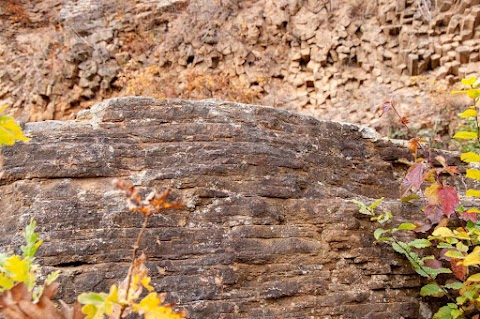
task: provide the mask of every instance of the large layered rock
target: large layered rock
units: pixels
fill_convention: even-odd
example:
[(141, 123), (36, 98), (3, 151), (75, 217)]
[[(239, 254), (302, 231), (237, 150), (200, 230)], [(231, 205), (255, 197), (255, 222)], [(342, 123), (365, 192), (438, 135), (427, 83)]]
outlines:
[(19, 230), (34, 216), (45, 241), (39, 253), (43, 264), (63, 271), (61, 296), (70, 302), (79, 293), (89, 290), (100, 291), (124, 277), (129, 263), (130, 249), (142, 223), (142, 217), (128, 212), (120, 191), (113, 189), (111, 183), (114, 178), (130, 178), (136, 185), (161, 189), (169, 187), (186, 203), (185, 209), (152, 218), (142, 244), (156, 288), (169, 293), (169, 299), (188, 309), (193, 318), (421, 318), (418, 290), (420, 281), (403, 259), (387, 248), (373, 245), (371, 221), (358, 214), (352, 197), (367, 201), (385, 196), (385, 208), (392, 209), (399, 219), (406, 210), (398, 202), (398, 166), (392, 164), (395, 159), (406, 156), (406, 150), (393, 144), (375, 140), (375, 132), (353, 125), (322, 121), (276, 109), (208, 100), (197, 102), (143, 98), (108, 99), (84, 113), (75, 121), (51, 121), (26, 124), (25, 129), (32, 142), (2, 149), (5, 158), (0, 180), (0, 239), (2, 246), (17, 246), (20, 242)]

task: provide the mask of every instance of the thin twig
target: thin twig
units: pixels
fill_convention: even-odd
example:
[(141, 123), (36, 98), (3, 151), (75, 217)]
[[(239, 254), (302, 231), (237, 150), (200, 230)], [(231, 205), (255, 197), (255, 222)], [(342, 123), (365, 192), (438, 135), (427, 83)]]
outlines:
[[(145, 217), (145, 221), (144, 219), (143, 225), (138, 235), (135, 243), (133, 247), (131, 264), (127, 275), (127, 284), (125, 297), (128, 301), (128, 297), (130, 289), (132, 279), (133, 275), (133, 271), (135, 263), (137, 252), (140, 246), (141, 240), (142, 238), (147, 225), (151, 214), (146, 214)], [(117, 318), (118, 319), (120, 319), (126, 307), (127, 306), (122, 306), (122, 307)]]

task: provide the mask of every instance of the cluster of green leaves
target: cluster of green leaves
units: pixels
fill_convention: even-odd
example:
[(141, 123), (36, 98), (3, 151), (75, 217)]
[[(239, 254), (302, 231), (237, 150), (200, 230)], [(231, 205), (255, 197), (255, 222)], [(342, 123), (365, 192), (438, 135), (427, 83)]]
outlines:
[(42, 243), (42, 241), (38, 239), (39, 235), (35, 233), (36, 223), (33, 218), (22, 234), (27, 244), (21, 247), (22, 255), (1, 253), (0, 256), (0, 293), (11, 289), (16, 285), (23, 282), (32, 294), (34, 301), (38, 300), (42, 293), (45, 285), (49, 285), (56, 280), (59, 275), (58, 271), (50, 273), (46, 278), (44, 284), (40, 285), (37, 284), (40, 276), (40, 266), (34, 262), (35, 260), (35, 254)]
[[(409, 142), (409, 147), (412, 151), (413, 161), (402, 160), (409, 168), (401, 186), (401, 200), (405, 202), (422, 200), (423, 204), (424, 219), (408, 223), (403, 223), (396, 227), (390, 228), (381, 227), (375, 230), (374, 235), (376, 242), (388, 243), (397, 252), (405, 256), (419, 276), (427, 278), (428, 283), (420, 289), (420, 296), (439, 297), (448, 302), (434, 314), (433, 319), (480, 319), (480, 235), (480, 223), (479, 219), (480, 209), (476, 207), (466, 207), (462, 204), (456, 187), (448, 183), (449, 178), (462, 175), (456, 167), (449, 166), (443, 156), (432, 158), (431, 151), (426, 151), (422, 138), (412, 138)], [(473, 77), (461, 81), (468, 89), (451, 92), (455, 94), (465, 94), (473, 100), (473, 104), (457, 116), (468, 122), (464, 129), (455, 134), (453, 138), (472, 142), (472, 150), (477, 149), (480, 144), (479, 108), (480, 90), (480, 80)], [(480, 169), (476, 168), (480, 165), (480, 154), (474, 151), (469, 151), (461, 154), (461, 160), (470, 165), (465, 172), (465, 178), (480, 181)], [(369, 206), (355, 200), (361, 213), (375, 217), (375, 207), (379, 204), (378, 200)], [(466, 189), (466, 197), (480, 197), (480, 190)], [(384, 106), (384, 111), (395, 106), (391, 102)], [(397, 236), (400, 232), (411, 232), (410, 236)], [(384, 224), (390, 220), (372, 218)], [(408, 121), (401, 117), (400, 122), (406, 126)], [(426, 158), (418, 156), (419, 152), (426, 154)], [(405, 242), (405, 237), (416, 238)]]

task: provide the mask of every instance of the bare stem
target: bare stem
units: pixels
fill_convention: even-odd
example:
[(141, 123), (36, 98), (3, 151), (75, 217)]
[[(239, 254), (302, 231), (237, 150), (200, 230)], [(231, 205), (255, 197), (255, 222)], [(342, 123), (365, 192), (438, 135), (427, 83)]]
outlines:
[[(130, 290), (131, 283), (133, 275), (133, 271), (135, 263), (137, 252), (140, 246), (141, 240), (142, 238), (147, 225), (151, 214), (146, 214), (145, 217), (142, 227), (138, 235), (135, 243), (133, 246), (132, 255), (132, 259), (129, 270), (127, 276), (127, 284), (125, 298), (128, 299), (128, 297)], [(126, 305), (122, 305), (122, 307), (117, 318), (117, 319), (121, 318), (126, 307)]]

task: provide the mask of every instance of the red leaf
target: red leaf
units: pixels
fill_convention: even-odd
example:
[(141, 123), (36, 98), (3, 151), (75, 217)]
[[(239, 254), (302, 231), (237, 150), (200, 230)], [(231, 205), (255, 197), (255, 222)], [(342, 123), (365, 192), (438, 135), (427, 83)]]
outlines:
[(468, 221), (470, 220), (471, 221), (475, 223), (477, 222), (478, 218), (476, 213), (470, 213), (467, 211), (468, 212), (459, 213), (459, 214), (463, 220)]
[(422, 184), (424, 180), (424, 176), (425, 164), (422, 162), (418, 162), (416, 163), (415, 163), (409, 168), (404, 180), (402, 183), (402, 187), (403, 193), (402, 197), (405, 197), (406, 193), (410, 190), (418, 190)]
[(455, 212), (455, 208), (460, 204), (460, 200), (457, 192), (456, 189), (450, 186), (440, 186), (437, 190), (437, 194), (443, 211), (448, 218), (449, 216)]
[(407, 117), (403, 116), (400, 120), (400, 123), (405, 125), (409, 124), (410, 121), (409, 121)]
[(462, 281), (464, 281), (468, 273), (468, 267), (462, 265), (457, 263), (462, 260), (460, 259), (451, 258), (450, 262), (451, 264), (451, 268), (452, 272), (455, 276), (457, 278)]
[(444, 215), (443, 209), (438, 205), (427, 205), (425, 209), (425, 213), (428, 220), (430, 220), (432, 224), (438, 224), (442, 219)]
[(424, 263), (425, 266), (435, 269), (442, 268), (443, 266), (441, 261), (434, 259), (432, 260), (426, 260)]

